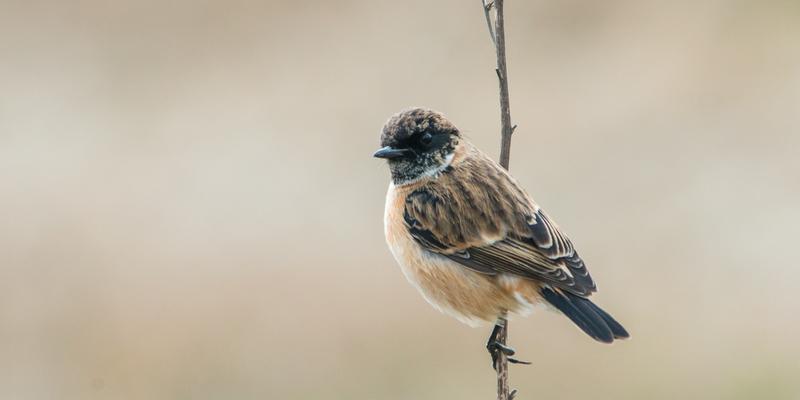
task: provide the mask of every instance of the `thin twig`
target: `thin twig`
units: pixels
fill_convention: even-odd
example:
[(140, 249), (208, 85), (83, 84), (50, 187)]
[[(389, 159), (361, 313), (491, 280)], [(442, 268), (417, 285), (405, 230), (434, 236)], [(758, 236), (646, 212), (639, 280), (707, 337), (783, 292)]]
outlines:
[[(496, 360), (495, 367), (497, 378), (497, 400), (512, 400), (509, 392), (510, 388), (508, 381), (508, 362), (506, 354), (502, 351), (498, 351), (498, 356)], [(507, 340), (508, 322), (504, 315), (498, 319), (498, 324), (502, 325), (496, 337), (496, 341), (502, 345), (505, 345)]]
[[(503, 6), (503, 0), (481, 0), (489, 32), (496, 51), (496, 72), (499, 83), (501, 118), (501, 149), (499, 161), (500, 165), (507, 169), (509, 168), (511, 137), (517, 126), (511, 124), (509, 94), (508, 88), (505, 45)], [(495, 367), (497, 374), (497, 400), (513, 400), (517, 393), (517, 389), (510, 391), (508, 380), (508, 358), (501, 350), (496, 360)], [(501, 326), (496, 339), (502, 346), (506, 344), (508, 332), (508, 323), (505, 313), (499, 317), (498, 322)], [(494, 28), (492, 24), (491, 12), (494, 8)]]
[(494, 46), (496, 47), (497, 45), (495, 37), (496, 36), (492, 25), (490, 12), (495, 2), (492, 1), (486, 2), (486, 0), (481, 0), (483, 7), (486, 21), (490, 36)]
[(495, 20), (495, 26), (497, 66), (499, 82), (501, 117), (501, 149), (499, 163), (508, 170), (509, 166), (511, 144), (511, 139), (513, 131), (511, 122), (508, 83), (508, 78), (506, 62), (505, 36), (504, 31), (503, 0), (494, 0), (494, 7), (496, 15)]

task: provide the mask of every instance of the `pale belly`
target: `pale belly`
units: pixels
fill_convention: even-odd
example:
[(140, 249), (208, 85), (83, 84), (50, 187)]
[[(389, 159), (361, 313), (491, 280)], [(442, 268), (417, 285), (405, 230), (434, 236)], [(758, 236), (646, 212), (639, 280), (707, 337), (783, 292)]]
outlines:
[(533, 305), (539, 302), (538, 285), (534, 282), (509, 275), (489, 275), (476, 272), (441, 255), (427, 251), (415, 242), (404, 225), (402, 212), (404, 208), (405, 190), (390, 185), (388, 193), (384, 219), (387, 244), (409, 282), (416, 287), (427, 301), (437, 309), (456, 318), (465, 323), (474, 326), (495, 322), (497, 317), (507, 312), (522, 314), (529, 313)]

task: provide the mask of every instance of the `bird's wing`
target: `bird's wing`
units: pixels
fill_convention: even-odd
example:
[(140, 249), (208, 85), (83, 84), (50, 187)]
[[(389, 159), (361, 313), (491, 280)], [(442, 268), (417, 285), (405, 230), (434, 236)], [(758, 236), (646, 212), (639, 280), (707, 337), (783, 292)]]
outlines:
[[(587, 296), (596, 291), (596, 287), (583, 261), (576, 252), (571, 242), (558, 227), (524, 192), (506, 173), (495, 173), (490, 176), (483, 176), (478, 179), (474, 176), (448, 177), (450, 184), (421, 186), (406, 197), (404, 216), (404, 222), (412, 237), (427, 250), (443, 255), (473, 270), (487, 274), (506, 273), (542, 282), (580, 296)], [(488, 178), (490, 182), (480, 181)]]

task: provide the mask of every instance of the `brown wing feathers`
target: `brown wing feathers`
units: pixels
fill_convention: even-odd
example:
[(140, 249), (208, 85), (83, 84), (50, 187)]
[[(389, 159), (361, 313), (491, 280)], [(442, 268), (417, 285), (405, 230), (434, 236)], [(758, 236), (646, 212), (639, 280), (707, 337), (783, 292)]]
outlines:
[(471, 157), (465, 163), (477, 162), (467, 167), (450, 169), (436, 180), (422, 185), (407, 196), (404, 217), (407, 228), (416, 241), (431, 251), (442, 254), (472, 269), (486, 274), (508, 273), (548, 283), (578, 295), (588, 295), (597, 290), (583, 262), (574, 250), (572, 243), (561, 233), (556, 225), (538, 208), (509, 176), (490, 160)]
[(629, 335), (620, 324), (586, 297), (596, 291), (596, 286), (585, 265), (570, 241), (557, 226), (520, 188), (500, 167), (479, 152), (462, 161), (470, 165), (460, 168), (449, 168), (437, 179), (422, 184), (406, 197), (404, 216), (405, 223), (412, 237), (421, 245), (430, 251), (441, 254), (475, 271), (490, 275), (506, 273), (544, 283), (541, 293), (545, 300), (561, 311), (585, 332), (598, 341), (610, 343), (616, 338), (625, 338)]

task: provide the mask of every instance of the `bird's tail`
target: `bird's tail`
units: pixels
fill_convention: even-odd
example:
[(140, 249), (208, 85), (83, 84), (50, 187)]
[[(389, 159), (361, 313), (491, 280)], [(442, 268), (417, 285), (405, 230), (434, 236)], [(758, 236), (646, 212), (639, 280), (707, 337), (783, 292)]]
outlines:
[(541, 290), (543, 298), (552, 305), (564, 314), (586, 333), (596, 340), (605, 343), (610, 343), (617, 339), (624, 339), (630, 337), (625, 328), (606, 312), (586, 298), (556, 289), (546, 287)]

